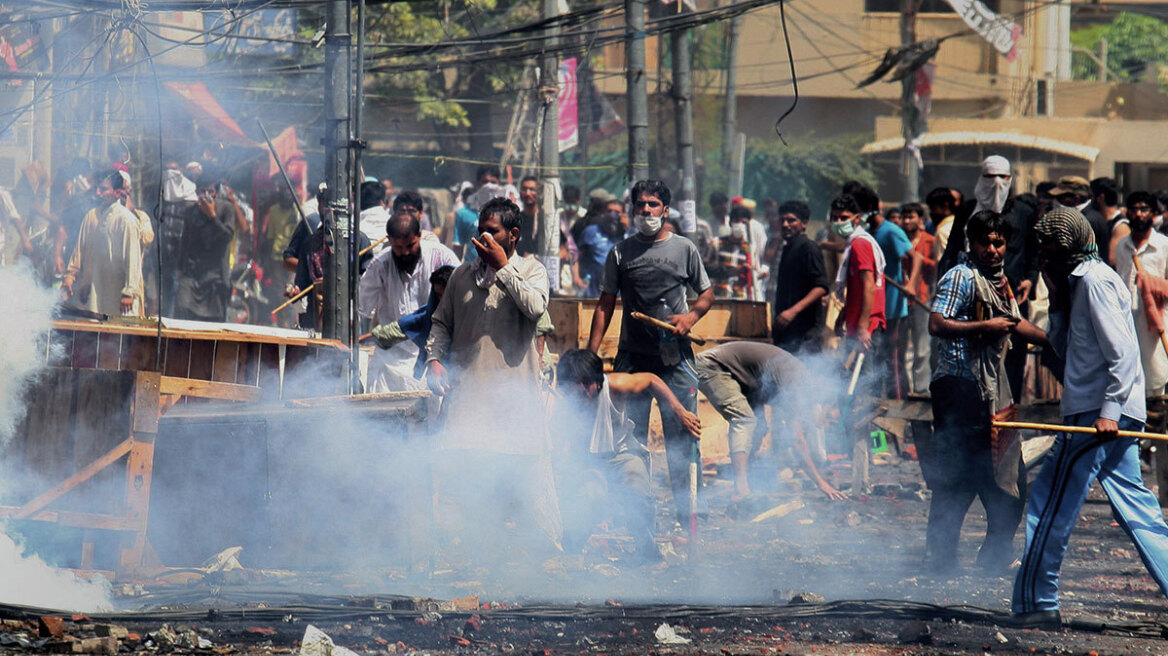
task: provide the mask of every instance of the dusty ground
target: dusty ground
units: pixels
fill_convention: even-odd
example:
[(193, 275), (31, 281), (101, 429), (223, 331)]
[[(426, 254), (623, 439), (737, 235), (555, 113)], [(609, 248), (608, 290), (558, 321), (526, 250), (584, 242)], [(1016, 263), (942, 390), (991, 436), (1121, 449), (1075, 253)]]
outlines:
[[(95, 635), (93, 623), (115, 623), (138, 635), (118, 640), (119, 650), (188, 653), (288, 653), (296, 650), (309, 622), (329, 634), (339, 645), (363, 654), (604, 654), (1010, 654), (1168, 654), (1160, 626), (1168, 627), (1168, 608), (1097, 489), (1086, 505), (1063, 568), (1064, 618), (1070, 626), (1060, 631), (1016, 630), (999, 625), (1010, 594), (1012, 572), (989, 575), (971, 569), (984, 516), (976, 503), (966, 524), (961, 553), (968, 570), (953, 578), (934, 578), (920, 574), (927, 503), (915, 462), (898, 460), (874, 469), (875, 496), (829, 503), (798, 476), (773, 482), (751, 509), (733, 506), (724, 480), (709, 487), (709, 514), (702, 524), (696, 554), (688, 559), (684, 533), (678, 531), (662, 539), (679, 555), (656, 567), (637, 566), (626, 556), (620, 534), (593, 539), (588, 553), (577, 557), (516, 551), (501, 564), (482, 566), (468, 561), (465, 545), (442, 545), (432, 573), (424, 575), (398, 570), (298, 573), (237, 572), (231, 575), (125, 587), (119, 603), (129, 614), (66, 620), (64, 634), (83, 639)], [(0, 626), (0, 653), (42, 653), (80, 649), (54, 638), (37, 638), (35, 618)], [(749, 521), (758, 511), (799, 499), (806, 505), (782, 517), (756, 523)], [(691, 644), (661, 645), (653, 633), (666, 622)], [(388, 595), (461, 600), (460, 611)], [(851, 477), (845, 465), (830, 468), (828, 476), (841, 484)], [(799, 593), (811, 604), (787, 603)], [(1104, 622), (1127, 630), (1099, 630)], [(0, 616), (23, 617), (15, 608)]]

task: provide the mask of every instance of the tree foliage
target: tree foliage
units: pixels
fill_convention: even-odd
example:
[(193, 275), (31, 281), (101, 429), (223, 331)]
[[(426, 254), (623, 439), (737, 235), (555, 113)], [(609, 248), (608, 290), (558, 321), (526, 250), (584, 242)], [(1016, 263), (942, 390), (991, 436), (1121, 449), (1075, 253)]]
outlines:
[(769, 196), (780, 200), (793, 199), (803, 200), (811, 206), (813, 217), (823, 216), (828, 204), (846, 181), (857, 180), (875, 188), (878, 184), (877, 172), (870, 159), (860, 154), (861, 146), (872, 138), (870, 134), (852, 134), (818, 139), (812, 134), (786, 146), (777, 139), (752, 139), (748, 141), (743, 185), (744, 195), (758, 200)]
[[(1168, 62), (1168, 24), (1153, 17), (1127, 12), (1120, 12), (1111, 23), (1095, 25), (1071, 32), (1071, 46), (1098, 54), (1100, 50), (1100, 42), (1105, 39), (1108, 45), (1108, 68), (1119, 80), (1129, 82), (1154, 81), (1155, 73), (1145, 76), (1149, 67)], [(1099, 80), (1099, 65), (1082, 52), (1074, 52), (1072, 62), (1072, 76), (1078, 80)]]

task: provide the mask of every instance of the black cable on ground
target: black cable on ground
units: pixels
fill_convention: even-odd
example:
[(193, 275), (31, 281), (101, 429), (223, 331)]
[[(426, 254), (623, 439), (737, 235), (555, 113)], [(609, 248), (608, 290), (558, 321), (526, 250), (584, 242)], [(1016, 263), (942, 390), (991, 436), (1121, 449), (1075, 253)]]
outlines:
[[(545, 605), (474, 611), (486, 619), (536, 621), (599, 621), (630, 620), (684, 622), (699, 620), (756, 620), (777, 621), (814, 618), (950, 621), (1011, 627), (1010, 615), (971, 605), (943, 605), (899, 600), (874, 599), (870, 600), (842, 600), (823, 603), (749, 606), (669, 605), (586, 606), (564, 605)], [(88, 614), (93, 621), (126, 623), (179, 622), (286, 622), (289, 617), (306, 622), (347, 622), (392, 615), (396, 618), (417, 618), (432, 610), (409, 596), (383, 595), (360, 597), (362, 604), (373, 604), (379, 607), (344, 605), (355, 598), (259, 590), (229, 591), (220, 588), (213, 592), (179, 591), (173, 594), (151, 595), (143, 599), (163, 606), (147, 610)], [(1168, 637), (1168, 624), (1149, 620), (1111, 621), (1100, 619), (1067, 617), (1062, 628), (1089, 633), (1117, 632), (1134, 636), (1155, 638)], [(0, 618), (32, 619), (55, 611), (10, 605), (0, 605)], [(443, 616), (453, 619), (468, 617), (473, 613), (440, 611)], [(261, 597), (271, 601), (283, 601), (282, 605), (253, 606)]]

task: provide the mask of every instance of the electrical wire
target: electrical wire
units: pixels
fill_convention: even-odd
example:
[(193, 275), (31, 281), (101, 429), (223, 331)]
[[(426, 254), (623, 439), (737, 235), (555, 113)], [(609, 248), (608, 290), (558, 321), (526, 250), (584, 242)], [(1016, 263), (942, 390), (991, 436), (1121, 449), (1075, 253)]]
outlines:
[(163, 130), (162, 101), (161, 89), (154, 61), (150, 53), (149, 47), (145, 39), (137, 30), (128, 29), (141, 45), (152, 74), (155, 98), (158, 145), (158, 195), (155, 213), (158, 219), (159, 233), (154, 242), (156, 255), (157, 272), (156, 279), (156, 295), (158, 307), (158, 316), (156, 327), (155, 371), (162, 372), (162, 308), (165, 307), (163, 296), (163, 280), (164, 274), (162, 258), (163, 216), (165, 179)]
[(779, 116), (774, 125), (774, 129), (781, 142), (786, 146), (788, 145), (781, 131), (780, 126), (783, 120), (789, 115), (795, 111), (799, 101), (798, 78), (796, 73), (790, 39), (785, 18), (785, 8), (786, 2), (779, 2), (780, 21), (782, 26), (783, 36), (790, 68), (793, 96), (792, 103), (783, 114)]

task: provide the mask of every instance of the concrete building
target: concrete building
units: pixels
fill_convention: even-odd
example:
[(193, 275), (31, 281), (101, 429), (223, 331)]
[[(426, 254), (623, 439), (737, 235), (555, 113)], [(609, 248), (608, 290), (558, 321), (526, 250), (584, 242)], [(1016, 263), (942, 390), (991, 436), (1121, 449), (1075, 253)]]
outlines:
[[(1016, 46), (1009, 58), (972, 30), (945, 0), (924, 0), (916, 24), (917, 40), (939, 39), (927, 131), (921, 136), (922, 189), (952, 184), (970, 190), (979, 161), (988, 154), (1002, 154), (1015, 162), (1019, 189), (1060, 175), (1113, 176), (1126, 188), (1168, 188), (1168, 104), (1157, 83), (1077, 81), (1071, 79), (1070, 29), (1114, 17), (1120, 10), (1137, 11), (1163, 3), (1137, 1), (1121, 3), (1026, 0), (984, 0), (989, 9), (1018, 25)], [(902, 184), (901, 84), (881, 81), (859, 89), (856, 85), (875, 69), (887, 49), (900, 45), (900, 0), (792, 0), (786, 3), (787, 21), (799, 84), (799, 106), (781, 127), (788, 139), (827, 137), (849, 133), (867, 133), (873, 137), (862, 150), (873, 157), (880, 170), (882, 195), (891, 200), (908, 200)], [(774, 121), (790, 103), (792, 87), (777, 5), (749, 13), (741, 26), (738, 60), (738, 130), (753, 138), (775, 138)], [(720, 98), (724, 84), (724, 71), (695, 71), (695, 87)], [(623, 78), (602, 76), (605, 92), (623, 97)], [(614, 71), (623, 65), (623, 49), (613, 46), (604, 61)], [(650, 43), (648, 65), (653, 81), (655, 44)], [(718, 154), (698, 152), (698, 156), (718, 161)], [(716, 2), (698, 3), (704, 9)]]

